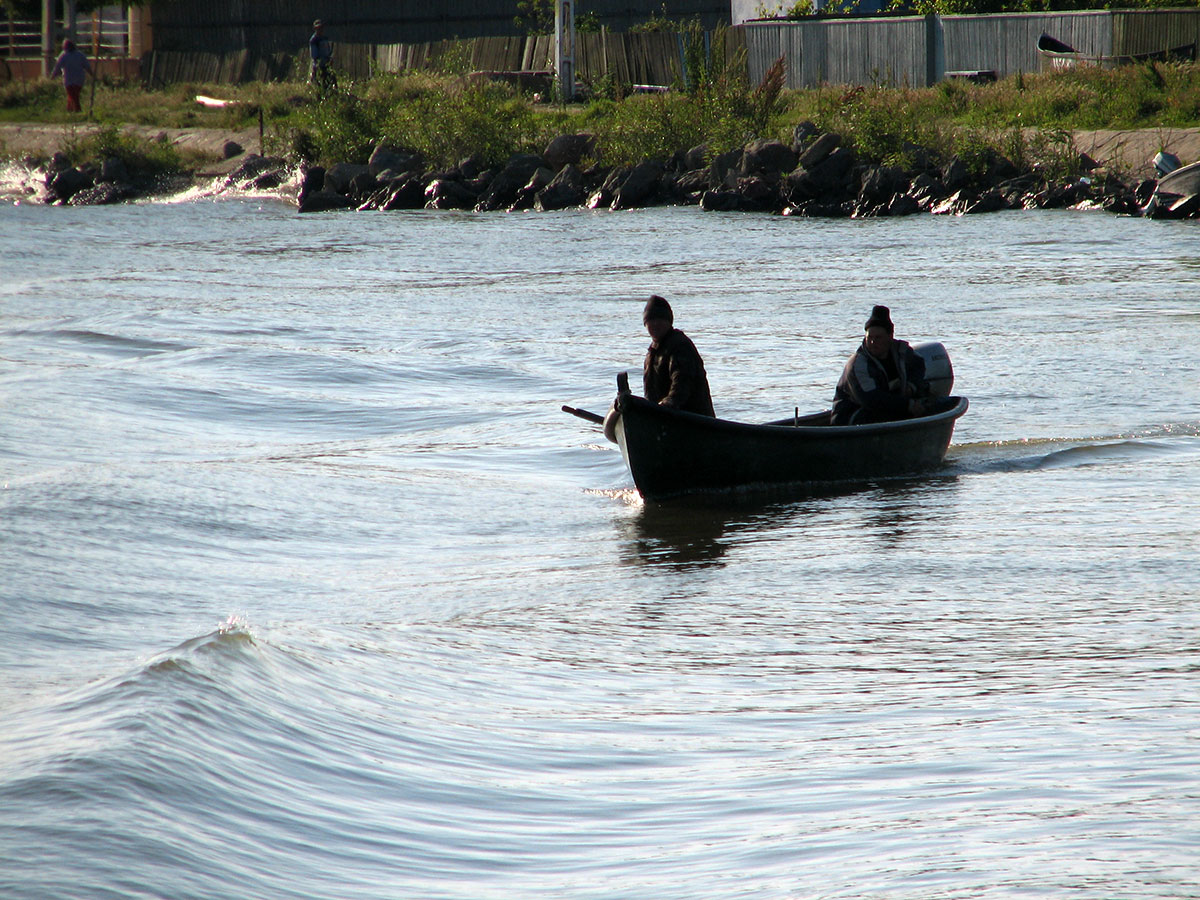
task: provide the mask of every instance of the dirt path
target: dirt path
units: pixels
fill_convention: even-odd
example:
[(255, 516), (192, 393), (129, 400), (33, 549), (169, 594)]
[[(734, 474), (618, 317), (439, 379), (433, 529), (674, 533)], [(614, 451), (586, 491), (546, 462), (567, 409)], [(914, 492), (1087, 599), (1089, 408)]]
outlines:
[[(99, 126), (93, 123), (82, 122), (54, 125), (19, 123), (0, 123), (0, 157), (17, 158), (28, 155), (48, 156), (65, 145), (96, 130)], [(260, 152), (258, 128), (235, 131), (198, 128), (163, 128), (144, 126), (123, 126), (144, 138), (152, 140), (161, 137), (175, 146), (182, 152), (189, 152), (200, 158), (215, 162), (224, 159), (224, 147), (227, 142), (234, 141), (247, 151)]]
[(1162, 128), (1125, 131), (1075, 131), (1076, 147), (1097, 161), (1119, 171), (1142, 177), (1154, 177), (1153, 158), (1161, 149), (1174, 153), (1185, 164), (1200, 160), (1200, 128), (1183, 129)]
[[(1180, 129), (1165, 128), (1125, 131), (1080, 131), (1075, 133), (1076, 146), (1097, 161), (1121, 172), (1140, 177), (1153, 177), (1153, 158), (1159, 150), (1165, 149), (1177, 155), (1184, 164), (1200, 160), (1200, 128)], [(47, 156), (70, 141), (97, 127), (88, 123), (56, 125), (0, 123), (0, 157), (18, 158), (27, 155)], [(151, 140), (161, 134), (178, 148), (217, 163), (224, 158), (223, 150), (227, 141), (234, 141), (250, 152), (259, 152), (259, 130), (228, 131), (213, 129), (171, 129), (140, 126), (128, 126)]]

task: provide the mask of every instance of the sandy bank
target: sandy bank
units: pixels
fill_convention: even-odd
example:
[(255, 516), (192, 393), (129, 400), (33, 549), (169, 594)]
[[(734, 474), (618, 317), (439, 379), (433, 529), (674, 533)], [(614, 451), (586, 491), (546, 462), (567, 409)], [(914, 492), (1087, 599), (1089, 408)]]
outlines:
[[(260, 153), (260, 136), (257, 128), (235, 131), (199, 128), (165, 128), (146, 126), (129, 125), (122, 127), (147, 139), (163, 138), (180, 150), (215, 168), (224, 160), (224, 147), (227, 142), (233, 141), (249, 152)], [(0, 157), (48, 156), (70, 143), (96, 130), (99, 126), (94, 123), (81, 122), (65, 124), (0, 123)]]

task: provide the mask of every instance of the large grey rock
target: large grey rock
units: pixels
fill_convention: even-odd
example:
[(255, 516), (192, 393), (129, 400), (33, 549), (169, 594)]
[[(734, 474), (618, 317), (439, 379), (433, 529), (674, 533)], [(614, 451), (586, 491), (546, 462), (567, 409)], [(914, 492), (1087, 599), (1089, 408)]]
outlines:
[(348, 195), (361, 202), (379, 189), (380, 184), (374, 176), (368, 171), (357, 174), (352, 178), (349, 186)]
[(701, 144), (687, 150), (683, 155), (682, 161), (685, 169), (689, 172), (706, 168), (709, 163), (710, 151), (707, 144)]
[(742, 155), (742, 149), (736, 149), (714, 157), (710, 164), (709, 171), (709, 184), (716, 190), (723, 185), (732, 188), (736, 186), (737, 171)]
[(567, 164), (557, 173), (548, 185), (538, 192), (534, 206), (538, 211), (552, 211), (581, 205), (586, 198), (583, 175), (575, 166)]
[(530, 209), (534, 207), (538, 194), (552, 182), (556, 174), (547, 167), (543, 166), (538, 168), (531, 177), (529, 181), (521, 190), (511, 206), (509, 207), (510, 211), (517, 211)]
[(596, 140), (595, 135), (588, 133), (558, 135), (548, 143), (543, 155), (546, 165), (556, 172), (566, 165), (578, 166), (586, 157), (595, 157), (596, 147)]
[(886, 215), (895, 217), (915, 214), (920, 211), (921, 207), (917, 200), (907, 194), (902, 193), (895, 196), (890, 200), (886, 207)]
[(790, 172), (796, 168), (800, 155), (791, 148), (776, 140), (755, 140), (744, 146), (739, 169), (744, 176), (775, 173), (781, 174)]
[(380, 174), (389, 169), (399, 174), (419, 171), (424, 165), (424, 160), (420, 154), (407, 152), (381, 143), (376, 147), (368, 161), (368, 169), (370, 173), (378, 178)]
[(841, 145), (841, 136), (833, 132), (827, 132), (816, 138), (804, 151), (799, 160), (799, 165), (807, 170), (811, 170), (821, 163)]
[(479, 198), (460, 181), (448, 179), (436, 179), (425, 188), (426, 209), (443, 209), (468, 210), (474, 208)]
[(664, 166), (660, 162), (648, 161), (641, 163), (634, 167), (616, 189), (610, 208), (614, 210), (628, 209), (643, 206), (655, 192), (664, 171)]
[(396, 178), (391, 180), (386, 187), (387, 197), (378, 205), (381, 210), (419, 209), (424, 208), (426, 201), (426, 185), (422, 178), (410, 175)]
[(301, 213), (321, 212), (335, 210), (353, 209), (357, 206), (355, 202), (343, 194), (322, 189), (309, 193), (300, 200), (298, 210)]
[(71, 206), (98, 205), (106, 205), (118, 203), (135, 196), (135, 191), (132, 186), (126, 183), (99, 182), (92, 186), (76, 193), (68, 201)]
[(708, 190), (711, 186), (709, 178), (709, 172), (707, 168), (699, 168), (686, 172), (677, 179), (675, 183), (676, 192), (682, 195), (687, 196), (699, 191)]
[(821, 134), (820, 130), (813, 122), (806, 120), (796, 125), (793, 130), (792, 143), (792, 148), (798, 155), (802, 155), (807, 149)]
[(853, 151), (848, 148), (839, 146), (814, 165), (805, 167), (809, 174), (820, 183), (827, 185), (829, 189), (844, 190), (844, 181), (856, 163), (856, 157)]
[(964, 161), (956, 157), (944, 166), (941, 173), (941, 180), (948, 192), (955, 192), (961, 190), (969, 185), (971, 180), (970, 172)]
[(705, 211), (735, 211), (741, 208), (741, 196), (736, 190), (724, 189), (704, 191), (699, 203), (700, 208)]
[(131, 179), (125, 162), (119, 157), (114, 157), (116, 156), (105, 159), (101, 166), (99, 181), (113, 183), (128, 183)]
[(902, 170), (892, 167), (875, 167), (865, 171), (860, 192), (860, 200), (872, 203), (882, 203), (891, 199), (894, 195), (906, 191), (909, 186), (908, 179)]
[(514, 202), (521, 191), (530, 181), (537, 169), (545, 165), (545, 161), (541, 156), (529, 154), (520, 154), (511, 158), (496, 176), (478, 201), (475, 208), (479, 211), (488, 211), (507, 208)]
[(610, 207), (613, 202), (618, 188), (628, 176), (631, 171), (631, 167), (618, 166), (609, 171), (598, 189), (591, 194), (586, 203), (588, 208), (595, 209)]
[(324, 190), (334, 192), (345, 195), (349, 194), (351, 182), (356, 176), (369, 172), (369, 166), (345, 163), (338, 163), (326, 170), (324, 185)]
[(51, 169), (46, 178), (47, 193), (51, 202), (67, 202), (76, 194), (92, 186), (93, 180), (78, 169), (69, 167), (57, 170)]
[(782, 203), (779, 190), (764, 178), (758, 175), (739, 179), (737, 187), (737, 192), (741, 199), (739, 208), (746, 211), (774, 211), (781, 207)]
[[(266, 157), (255, 154), (249, 154), (226, 176), (225, 183), (226, 187), (240, 187), (253, 186), (259, 188), (276, 186), (285, 180), (287, 172), (287, 161), (280, 157)], [(319, 189), (324, 182), (323, 170), (322, 170), (321, 181), (310, 187), (310, 190)], [(318, 169), (308, 170), (315, 173)]]

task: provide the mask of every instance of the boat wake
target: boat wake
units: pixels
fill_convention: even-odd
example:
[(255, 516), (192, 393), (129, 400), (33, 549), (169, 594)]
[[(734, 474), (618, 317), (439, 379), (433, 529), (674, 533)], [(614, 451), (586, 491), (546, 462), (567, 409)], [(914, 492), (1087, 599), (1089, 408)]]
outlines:
[(1023, 471), (1126, 464), (1165, 458), (1200, 455), (1200, 426), (1192, 424), (1177, 424), (1133, 434), (1077, 439), (1054, 438), (952, 445), (947, 457), (951, 474)]

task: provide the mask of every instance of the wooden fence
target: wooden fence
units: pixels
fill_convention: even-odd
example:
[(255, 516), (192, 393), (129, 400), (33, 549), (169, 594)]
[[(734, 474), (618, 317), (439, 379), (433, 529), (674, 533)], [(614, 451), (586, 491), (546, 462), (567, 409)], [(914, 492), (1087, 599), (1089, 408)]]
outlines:
[[(463, 40), (399, 44), (336, 43), (334, 47), (334, 67), (352, 79), (364, 79), (378, 73), (429, 70), (456, 72), (549, 72), (553, 70), (553, 45), (551, 36), (486, 37)], [(585, 85), (609, 79), (616, 85), (668, 86), (682, 83), (685, 74), (683, 58), (686, 36), (675, 32), (625, 33), (604, 32), (577, 35), (576, 74)], [(278, 80), (305, 77), (308, 69), (308, 53), (259, 53), (243, 50), (224, 54), (180, 51), (154, 51), (143, 60), (143, 77), (147, 84), (158, 85), (177, 82), (238, 83), (254, 80)], [(740, 46), (741, 34), (726, 29), (727, 40)], [(705, 45), (712, 45), (713, 33), (704, 33)]]
[[(731, 46), (745, 46), (749, 83), (758, 83), (776, 58), (785, 57), (788, 88), (803, 88), (826, 84), (885, 84), (921, 86), (941, 81), (946, 72), (987, 70), (1001, 78), (1020, 71), (1035, 72), (1043, 66), (1036, 44), (1044, 32), (1089, 56), (1132, 56), (1194, 44), (1200, 47), (1200, 10), (1165, 10), (1141, 12), (1092, 11), (1076, 13), (1009, 14), (988, 16), (823, 18), (805, 20), (753, 22), (724, 31)], [(335, 43), (335, 66), (355, 80), (379, 73), (431, 69), (452, 72), (549, 72), (553, 67), (552, 39), (548, 36), (500, 37), (411, 43)], [(613, 85), (675, 85), (683, 82), (685, 36), (678, 33), (622, 33), (605, 31), (577, 35), (576, 77), (587, 86), (609, 79)], [(270, 52), (245, 49), (223, 53), (188, 51), (155, 51), (142, 58), (142, 80), (154, 85), (176, 82), (233, 83), (304, 78), (308, 69), (307, 48)], [(706, 32), (705, 41), (711, 43), (714, 32)]]
[[(443, 0), (418, 2), (390, 0), (171, 0), (153, 3), (154, 47), (158, 50), (224, 52), (245, 49), (262, 53), (289, 52), (306, 47), (316, 17), (326, 22), (328, 38), (338, 43), (386, 45), (517, 34), (514, 19), (518, 11), (516, 0)], [(664, 9), (663, 0), (587, 0), (586, 12), (610, 31), (626, 31)], [(698, 17), (707, 29), (729, 21), (729, 0), (671, 0), (667, 5), (671, 18), (685, 22)]]

